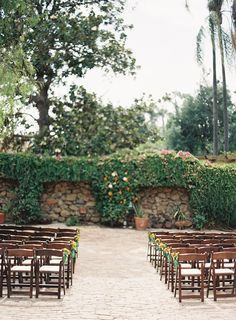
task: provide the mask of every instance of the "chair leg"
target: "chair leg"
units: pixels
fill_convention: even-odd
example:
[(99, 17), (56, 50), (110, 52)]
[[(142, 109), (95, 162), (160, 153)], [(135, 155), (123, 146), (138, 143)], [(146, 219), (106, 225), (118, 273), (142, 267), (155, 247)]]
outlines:
[(204, 302), (204, 274), (202, 269), (201, 276), (201, 293), (200, 291), (201, 297), (201, 301)]
[(11, 292), (11, 273), (10, 268), (9, 268), (6, 273), (7, 283), (7, 297), (10, 298)]
[(60, 270), (58, 282), (58, 299), (62, 298), (61, 297), (61, 278), (62, 274), (61, 276), (61, 270)]
[(178, 277), (178, 273), (179, 275), (178, 270), (177, 268), (176, 271), (175, 278), (174, 293), (174, 297), (176, 297), (177, 291)]
[(63, 292), (65, 296), (65, 274), (63, 270), (63, 276), (62, 274), (63, 282)]
[(214, 301), (217, 301), (216, 288), (216, 278), (214, 270), (213, 273), (213, 289)]
[(36, 294), (36, 298), (38, 298), (39, 292), (39, 273), (40, 272), (36, 271), (35, 280)]
[(3, 285), (3, 273), (0, 277), (0, 297), (2, 297)]
[(179, 294), (179, 301), (181, 304), (182, 300), (182, 285), (181, 280), (182, 282), (181, 276), (179, 273), (179, 284), (178, 288)]
[(33, 272), (31, 272), (30, 279), (30, 298), (34, 297), (33, 296)]

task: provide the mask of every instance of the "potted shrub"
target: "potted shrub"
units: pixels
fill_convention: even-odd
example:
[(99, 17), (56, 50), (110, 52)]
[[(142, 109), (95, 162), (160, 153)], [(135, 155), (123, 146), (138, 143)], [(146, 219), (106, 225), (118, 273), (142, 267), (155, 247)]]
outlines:
[(143, 211), (140, 205), (138, 204), (132, 204), (134, 209), (135, 217), (134, 215), (135, 226), (136, 230), (146, 230), (149, 225), (149, 218), (146, 216), (145, 216)]
[(175, 226), (179, 229), (187, 228), (192, 226), (192, 222), (191, 221), (187, 219), (186, 213), (185, 213), (182, 211), (181, 211), (180, 207), (177, 207), (175, 211), (174, 209), (173, 216), (174, 220), (175, 218)]
[(5, 222), (5, 213), (1, 211), (0, 212), (0, 224), (4, 224)]

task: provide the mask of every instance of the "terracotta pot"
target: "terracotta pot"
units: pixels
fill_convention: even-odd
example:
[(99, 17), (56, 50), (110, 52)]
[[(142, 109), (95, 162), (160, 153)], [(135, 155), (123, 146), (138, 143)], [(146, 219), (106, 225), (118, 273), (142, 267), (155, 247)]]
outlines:
[(149, 219), (146, 217), (134, 217), (135, 222), (135, 226), (136, 230), (143, 230), (147, 229), (147, 228), (149, 225)]
[(4, 224), (5, 222), (5, 214), (2, 212), (0, 212), (0, 224)]
[(180, 229), (187, 228), (191, 227), (192, 226), (192, 222), (187, 220), (179, 220), (181, 221), (176, 221), (175, 224), (176, 227)]

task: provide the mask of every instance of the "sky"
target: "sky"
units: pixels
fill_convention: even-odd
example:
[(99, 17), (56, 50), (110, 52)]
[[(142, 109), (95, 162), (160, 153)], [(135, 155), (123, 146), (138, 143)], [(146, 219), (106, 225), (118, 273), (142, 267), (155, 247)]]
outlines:
[[(111, 102), (115, 105), (120, 105), (127, 106), (131, 105), (135, 98), (140, 98), (143, 93), (150, 94), (157, 100), (167, 93), (178, 91), (186, 93), (194, 94), (203, 78), (201, 69), (196, 61), (196, 36), (201, 25), (206, 24), (206, 18), (208, 14), (206, 6), (206, 0), (189, 0), (190, 12), (185, 9), (185, 0), (127, 0), (127, 7), (124, 15), (125, 21), (129, 24), (133, 24), (134, 28), (128, 32), (127, 47), (131, 49), (140, 67), (135, 77), (129, 76), (106, 74), (100, 70), (96, 69), (89, 71), (85, 78), (77, 80), (78, 85), (84, 85), (88, 91), (96, 93), (105, 102)], [(210, 48), (205, 47), (206, 56), (205, 65), (206, 69), (210, 74)], [(229, 86), (233, 90), (235, 73), (227, 73)], [(211, 83), (211, 75), (209, 75), (209, 83)]]

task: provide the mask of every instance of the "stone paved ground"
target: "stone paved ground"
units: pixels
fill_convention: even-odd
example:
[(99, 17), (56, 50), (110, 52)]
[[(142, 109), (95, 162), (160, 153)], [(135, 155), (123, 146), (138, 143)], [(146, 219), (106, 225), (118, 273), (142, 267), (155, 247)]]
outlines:
[(219, 319), (236, 320), (236, 299), (227, 299), (215, 302), (210, 298), (203, 303), (197, 300), (186, 300), (180, 305), (159, 279), (155, 271), (145, 257), (146, 251), (147, 233), (133, 230), (113, 229), (94, 227), (81, 227), (81, 240), (80, 255), (74, 279), (74, 284), (63, 299), (59, 300), (53, 297), (44, 297), (30, 299), (26, 297), (7, 298), (3, 297), (0, 301), (0, 320), (20, 319), (29, 320), (60, 320), (64, 319), (79, 320), (167, 320), (212, 320)]

